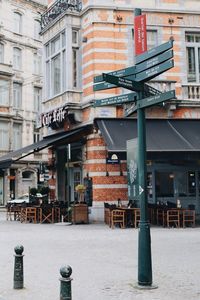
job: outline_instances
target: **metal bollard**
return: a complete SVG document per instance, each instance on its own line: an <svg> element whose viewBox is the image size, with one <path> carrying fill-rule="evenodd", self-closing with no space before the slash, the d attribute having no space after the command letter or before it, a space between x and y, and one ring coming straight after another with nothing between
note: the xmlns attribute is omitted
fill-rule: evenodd
<svg viewBox="0 0 200 300"><path fill-rule="evenodd" d="M72 273L72 268L69 266L64 266L60 268L60 272L61 276L60 281L61 282L60 287L60 300L72 300L71 285L72 278L70 278L70 277Z"/></svg>
<svg viewBox="0 0 200 300"><path fill-rule="evenodd" d="M14 289L23 289L24 285L24 281L23 266L23 258L24 254L23 256L22 254L24 250L24 247L21 245L17 245L14 249L14 250L16 254L13 256L15 256L14 269Z"/></svg>

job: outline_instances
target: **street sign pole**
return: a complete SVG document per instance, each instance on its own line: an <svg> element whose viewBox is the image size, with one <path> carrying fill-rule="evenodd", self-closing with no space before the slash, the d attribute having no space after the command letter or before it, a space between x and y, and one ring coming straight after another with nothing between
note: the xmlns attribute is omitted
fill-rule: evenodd
<svg viewBox="0 0 200 300"><path fill-rule="evenodd" d="M147 175L146 168L146 134L145 113L145 108L137 108L137 119L138 141L138 168L139 190L140 216L139 230L138 251L138 286L152 286L152 274L151 251L150 225L148 219L148 209L147 194L146 173ZM135 17L141 15L141 9L136 8L135 11ZM140 95L140 99L144 99L143 94L141 91Z"/></svg>

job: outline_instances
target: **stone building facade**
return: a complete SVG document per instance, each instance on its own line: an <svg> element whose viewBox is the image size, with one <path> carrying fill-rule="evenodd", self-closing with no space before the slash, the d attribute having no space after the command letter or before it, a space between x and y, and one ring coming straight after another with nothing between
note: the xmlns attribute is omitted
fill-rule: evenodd
<svg viewBox="0 0 200 300"><path fill-rule="evenodd" d="M5 155L9 152L28 145L37 141L40 137L38 126L38 118L41 113L42 85L43 85L42 76L42 42L40 34L40 17L46 8L47 1L32 1L2 0L0 3L0 156ZM17 197L29 192L29 187L37 186L39 164L44 158L42 154L30 156L19 161L14 164L9 164L2 167L0 171L0 205L5 205L7 201L11 197Z"/></svg>
<svg viewBox="0 0 200 300"><path fill-rule="evenodd" d="M128 105L97 107L93 105L95 100L118 95L128 92L121 88L107 89L94 92L94 77L101 74L129 67L134 65L134 9L140 7L147 17L147 38L148 50L172 39L174 40L174 55L175 67L155 78L149 84L161 91L176 89L176 100L162 105L146 109L146 118L151 119L185 119L193 119L198 121L200 112L199 98L200 94L199 61L200 33L199 29L200 17L200 2L193 0L157 0L135 1L131 0L99 1L85 0L81 1L63 1L59 0L54 2L42 16L42 33L44 48L45 89L43 101L44 105L43 120L51 120L48 122L44 121L42 125L48 127L50 133L73 129L88 124L92 124L93 128L90 133L86 135L81 143L70 141L59 146L55 146L49 157L55 158L57 169L50 185L55 188L55 197L64 201L69 195L66 189L70 190L70 200L74 201L76 196L74 188L76 184L90 180L92 198L91 219L102 219L104 202L116 202L119 198L124 201L128 201L126 157L122 156L119 164L107 164L109 153L105 139L98 127L94 126L94 118L122 118ZM179 197L183 196L183 204L188 205L187 198L191 197L189 201L199 207L199 168L197 151L195 156L188 161L184 155L181 160L169 153L167 159L160 156L159 152L157 158L149 160L149 184L155 193L149 195L150 201L155 202L159 199L166 201L167 197L174 202ZM164 195L156 191L157 180L163 181L170 180L168 189ZM60 109L64 109L63 121L61 126L52 121L51 114L56 113ZM75 155L73 159L66 157L69 143L71 145L70 152ZM137 114L132 114L133 119L137 118ZM169 157L174 162L169 162Z"/></svg>

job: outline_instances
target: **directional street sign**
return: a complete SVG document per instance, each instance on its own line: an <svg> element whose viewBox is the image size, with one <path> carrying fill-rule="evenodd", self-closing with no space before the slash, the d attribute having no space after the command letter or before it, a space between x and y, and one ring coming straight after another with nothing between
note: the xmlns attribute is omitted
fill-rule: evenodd
<svg viewBox="0 0 200 300"><path fill-rule="evenodd" d="M169 60L169 59L173 58L173 50L169 50L169 51L163 53L157 56L143 62L135 66L135 74L139 75L138 73L142 72L143 71L153 67L160 64L165 61ZM124 76L126 75L122 75L120 76ZM129 76L128 74L127 76Z"/></svg>
<svg viewBox="0 0 200 300"><path fill-rule="evenodd" d="M146 60L156 56L172 48L173 46L173 40L169 40L169 41L163 44L151 49L148 51L142 54L135 57L136 62L134 63L138 64L144 61L146 61Z"/></svg>
<svg viewBox="0 0 200 300"><path fill-rule="evenodd" d="M137 93L133 92L133 93L124 94L117 96L107 98L103 99L95 100L94 105L95 107L99 106L112 105L122 104L124 103L136 101L137 97Z"/></svg>
<svg viewBox="0 0 200 300"><path fill-rule="evenodd" d="M104 90L106 89L117 88L117 86L113 84L111 84L107 82L104 82L97 84L93 86L93 90L96 91Z"/></svg>
<svg viewBox="0 0 200 300"><path fill-rule="evenodd" d="M134 66L130 67L129 67L125 69L122 69L108 73L110 75L125 77L136 73L136 67ZM97 75L99 76L95 76L94 79L94 83L98 83L103 81L103 76L101 75Z"/></svg>
<svg viewBox="0 0 200 300"><path fill-rule="evenodd" d="M167 61L151 68L144 71L140 73L135 76L132 77L132 79L139 82L144 81L142 82L148 81L159 75L168 70L174 67L174 61L172 60L168 60L170 61ZM131 79L131 77L128 77L128 79Z"/></svg>
<svg viewBox="0 0 200 300"><path fill-rule="evenodd" d="M137 107L136 102L132 104L129 108L125 110L124 116L127 117L129 116L137 110Z"/></svg>
<svg viewBox="0 0 200 300"><path fill-rule="evenodd" d="M111 72L107 74L117 76L121 77L125 77L136 74L150 68L163 62L173 57L173 50L171 50L157 56L150 59L142 63L135 66L130 67L112 72ZM103 76L101 75L99 75L94 77L94 83L99 83L103 81Z"/></svg>
<svg viewBox="0 0 200 300"><path fill-rule="evenodd" d="M114 84L121 87L126 88L133 91L137 91L139 92L143 91L144 87L144 84L137 82L133 80L130 80L128 79L115 76L103 73L103 79L107 82Z"/></svg>
<svg viewBox="0 0 200 300"><path fill-rule="evenodd" d="M159 95L156 95L152 97L142 99L138 101L137 102L137 108L144 108L152 106L162 102L164 102L171 99L175 98L175 90L171 90L163 93Z"/></svg>

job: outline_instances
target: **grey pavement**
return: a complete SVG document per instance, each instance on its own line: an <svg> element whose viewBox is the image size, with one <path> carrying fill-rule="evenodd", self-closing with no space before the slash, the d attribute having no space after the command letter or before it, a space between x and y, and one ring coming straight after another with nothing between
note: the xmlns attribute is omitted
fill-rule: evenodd
<svg viewBox="0 0 200 300"><path fill-rule="evenodd" d="M76 225L66 226L51 224L22 224L17 221L6 221L5 213L0 212L0 219L0 300L59 300L60 277L59 272L60 266L69 265L73 268L72 279L72 300L79 300L157 300L200 299L200 228L173 229L151 227L153 283L159 286L154 290L139 290L134 287L137 282L137 263L138 229L131 228L127 229L110 229L107 225L101 224ZM13 290L14 247L21 243L24 247L24 282L25 288L21 290Z"/></svg>

